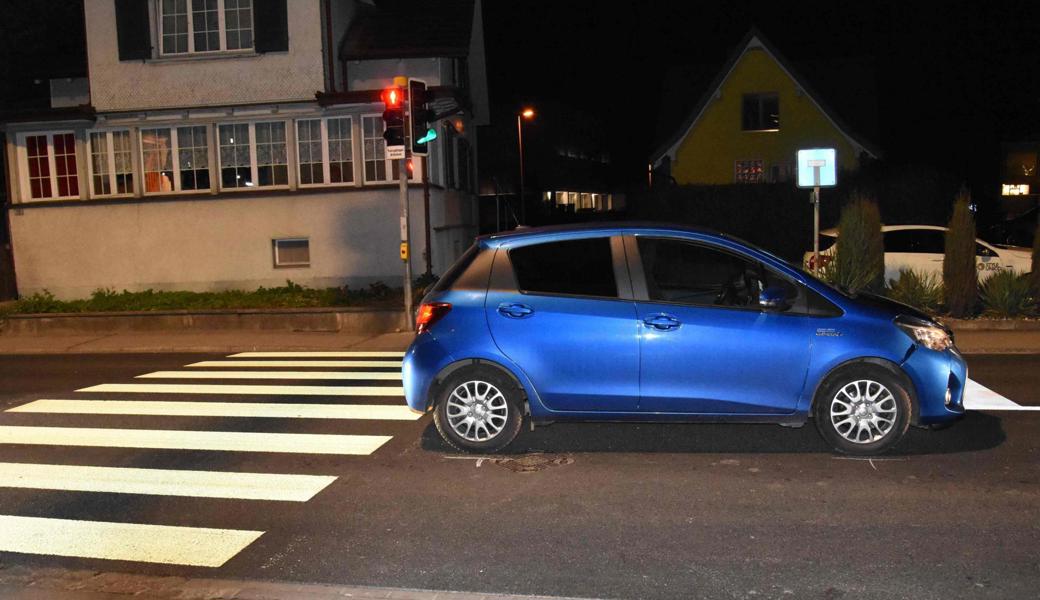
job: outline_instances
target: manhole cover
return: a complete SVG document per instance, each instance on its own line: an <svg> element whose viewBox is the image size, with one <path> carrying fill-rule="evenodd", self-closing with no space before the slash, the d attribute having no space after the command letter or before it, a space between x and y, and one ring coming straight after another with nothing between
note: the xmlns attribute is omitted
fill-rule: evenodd
<svg viewBox="0 0 1040 600"><path fill-rule="evenodd" d="M573 463L573 458L563 454L535 453L513 458L499 458L493 459L493 463L515 472L526 473L540 471L556 466L565 465Z"/></svg>

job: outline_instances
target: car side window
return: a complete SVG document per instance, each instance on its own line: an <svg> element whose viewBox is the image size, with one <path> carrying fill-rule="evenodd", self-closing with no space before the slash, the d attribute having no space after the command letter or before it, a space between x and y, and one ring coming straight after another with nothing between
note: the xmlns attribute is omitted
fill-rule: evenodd
<svg viewBox="0 0 1040 600"><path fill-rule="evenodd" d="M976 243L976 255L980 257L994 257L998 255L995 252L980 243Z"/></svg>
<svg viewBox="0 0 1040 600"><path fill-rule="evenodd" d="M798 294L793 284L769 272L758 263L708 246L679 240L639 237L638 244L646 281L649 300L699 305L736 307L743 306L756 306L761 290L772 285L782 286L787 290L789 299Z"/></svg>
<svg viewBox="0 0 1040 600"><path fill-rule="evenodd" d="M884 235L884 251L891 253L925 253L942 254L945 250L944 232L939 230L917 229L888 231Z"/></svg>
<svg viewBox="0 0 1040 600"><path fill-rule="evenodd" d="M613 265L609 236L535 244L511 249L509 253L519 289L523 292L588 296L610 298L618 298L618 292Z"/></svg>

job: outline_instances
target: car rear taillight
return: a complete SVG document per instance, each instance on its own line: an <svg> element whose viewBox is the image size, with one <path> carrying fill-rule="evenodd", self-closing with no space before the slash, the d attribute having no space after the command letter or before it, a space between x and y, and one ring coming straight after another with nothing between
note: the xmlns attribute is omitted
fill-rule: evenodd
<svg viewBox="0 0 1040 600"><path fill-rule="evenodd" d="M452 305L449 303L423 303L419 308L416 320L416 328L418 334L428 330L451 310Z"/></svg>

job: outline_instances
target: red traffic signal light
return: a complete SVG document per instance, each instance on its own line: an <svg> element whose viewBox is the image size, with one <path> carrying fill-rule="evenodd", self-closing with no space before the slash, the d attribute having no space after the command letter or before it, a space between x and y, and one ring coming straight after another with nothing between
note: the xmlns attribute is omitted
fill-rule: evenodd
<svg viewBox="0 0 1040 600"><path fill-rule="evenodd" d="M399 88L395 86L384 89L381 95L381 99L387 109L396 108L402 108L404 98L403 97L403 91Z"/></svg>
<svg viewBox="0 0 1040 600"><path fill-rule="evenodd" d="M385 106L383 117L385 129L383 135L387 146L404 146L405 140L404 91L396 85L383 90L381 98Z"/></svg>

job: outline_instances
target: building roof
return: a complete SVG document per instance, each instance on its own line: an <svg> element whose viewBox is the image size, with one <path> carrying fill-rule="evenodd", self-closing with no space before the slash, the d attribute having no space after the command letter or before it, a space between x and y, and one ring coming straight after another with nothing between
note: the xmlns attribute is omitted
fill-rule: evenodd
<svg viewBox="0 0 1040 600"><path fill-rule="evenodd" d="M419 0L385 0L374 6L362 4L344 37L340 50L340 59L347 60L429 57L462 57L468 55L474 11L474 0L439 0L435 2L426 2Z"/></svg>
<svg viewBox="0 0 1040 600"><path fill-rule="evenodd" d="M661 96L671 103L661 107L661 118L658 124L658 138L660 142L651 156L651 163L655 164L667 155L673 156L678 146L686 137L746 51L752 48L761 48L768 53L816 105L825 116L852 144L875 157L880 157L880 151L867 135L876 136L877 118L872 66L862 60L848 59L823 60L803 63L799 65L816 76L812 81L820 83L818 87L811 84L796 66L785 58L756 28L752 28L737 46L723 67L705 87L705 66L697 65L672 70L666 78L667 92ZM692 97L693 85L704 91L693 110L676 102Z"/></svg>

